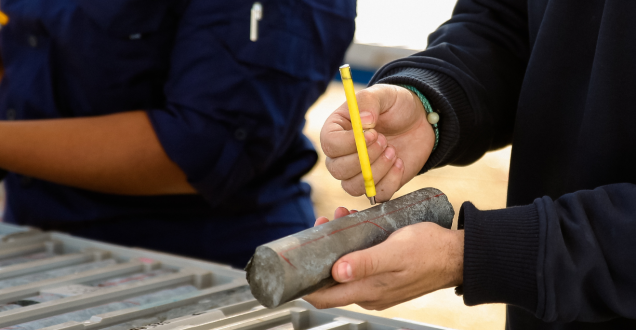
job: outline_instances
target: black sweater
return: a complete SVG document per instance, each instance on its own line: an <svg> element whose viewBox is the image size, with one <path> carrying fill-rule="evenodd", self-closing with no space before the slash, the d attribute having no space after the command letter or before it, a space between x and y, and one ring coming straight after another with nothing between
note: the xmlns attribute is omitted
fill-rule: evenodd
<svg viewBox="0 0 636 330"><path fill-rule="evenodd" d="M449 164L462 165L475 161L486 152L513 143L507 209L479 211L470 203L464 203L460 214L465 224L464 301L468 305L499 302L508 303L508 326L512 329L636 329L636 1L626 0L459 0L451 19L430 36L427 51L390 63L376 73L371 83L409 84L423 92L440 113L440 143L422 171Z"/></svg>

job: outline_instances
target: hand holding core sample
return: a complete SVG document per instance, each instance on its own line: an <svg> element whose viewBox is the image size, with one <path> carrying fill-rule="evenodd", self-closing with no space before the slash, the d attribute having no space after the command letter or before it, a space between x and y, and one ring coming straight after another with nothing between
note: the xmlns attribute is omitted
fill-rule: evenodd
<svg viewBox="0 0 636 330"><path fill-rule="evenodd" d="M383 242L392 233L402 227L422 222L433 222L445 228L451 228L454 211L446 196L440 191L434 188L425 188L396 199L360 212L354 213L317 227L311 228L290 236L259 246L246 268L248 280L252 293L260 303L267 307L272 308L315 291L321 288L335 283L331 274L331 268L338 259L348 253L368 248Z"/></svg>

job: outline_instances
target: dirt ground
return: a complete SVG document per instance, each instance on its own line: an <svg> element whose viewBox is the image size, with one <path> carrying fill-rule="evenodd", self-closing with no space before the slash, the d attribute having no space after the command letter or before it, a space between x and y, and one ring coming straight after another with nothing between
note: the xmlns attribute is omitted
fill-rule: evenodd
<svg viewBox="0 0 636 330"><path fill-rule="evenodd" d="M447 167L436 169L417 177L402 188L394 197L398 197L423 187L436 187L446 194L457 212L464 201L471 201L480 209L488 209L501 208L505 205L511 147L487 154L475 164L464 167ZM461 297L457 297L452 289L444 289L380 312L364 310L356 305L347 306L346 309L390 318L402 318L439 326L457 329L503 329L505 320L505 306L501 304L494 304L471 307L465 306ZM304 179L312 185L312 196L316 214L326 216L332 220L334 208L341 206L362 210L370 207L367 197L352 197L342 190L340 183L329 174L324 164L325 157L320 150L319 132L328 115L345 101L344 91L341 84L334 82L329 87L327 91L308 112L305 132L319 152L319 162ZM361 85L356 85L356 91L365 87ZM457 215L454 220L453 228L456 227Z"/></svg>

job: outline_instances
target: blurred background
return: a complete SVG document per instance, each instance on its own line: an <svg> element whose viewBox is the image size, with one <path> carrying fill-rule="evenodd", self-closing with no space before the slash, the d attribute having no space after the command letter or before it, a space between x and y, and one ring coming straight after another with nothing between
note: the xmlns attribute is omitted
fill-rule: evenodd
<svg viewBox="0 0 636 330"><path fill-rule="evenodd" d="M356 30L354 40L346 55L345 62L351 64L356 73L353 80L366 84L377 69L390 61L408 56L426 48L428 35L449 18L457 0L395 0L391 1L371 0L357 0L357 7Z"/></svg>
<svg viewBox="0 0 636 330"><path fill-rule="evenodd" d="M345 61L352 66L357 90L363 89L375 70L390 61L410 55L426 47L428 35L451 16L455 0L358 0L355 40L348 51ZM481 210L505 207L510 147L490 153L474 164L466 167L448 167L437 169L416 178L401 189L394 198L424 187L435 187L445 192L457 211L463 202L470 200ZM356 306L345 307L350 310L392 318L402 318L453 329L504 329L505 307L499 304L466 307L461 297L457 297L451 289L445 289L380 312L366 311ZM325 157L320 149L319 132L327 116L346 100L341 83L335 79L325 93L308 112L305 133L311 140L319 153L319 162L304 179L312 185L313 190L312 197L316 214L332 218L335 207L342 206L360 210L370 207L366 197L352 197L342 190L339 182L331 177L324 165ZM4 189L0 189L0 213L4 208Z"/></svg>

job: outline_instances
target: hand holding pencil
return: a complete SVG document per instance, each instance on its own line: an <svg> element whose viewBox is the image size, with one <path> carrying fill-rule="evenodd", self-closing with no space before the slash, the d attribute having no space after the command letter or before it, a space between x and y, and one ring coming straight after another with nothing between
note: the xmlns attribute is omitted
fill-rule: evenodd
<svg viewBox="0 0 636 330"><path fill-rule="evenodd" d="M356 96L365 145L367 151L372 177L376 192L375 197L377 202L388 201L399 188L414 177L422 168L431 153L435 140L435 135L431 126L426 119L426 112L416 95L404 88L393 85L378 84L358 91ZM354 136L352 117L348 103L344 103L329 116L321 130L321 146L327 158L326 166L333 177L341 181L344 190L355 197L367 193L364 177Z"/></svg>

